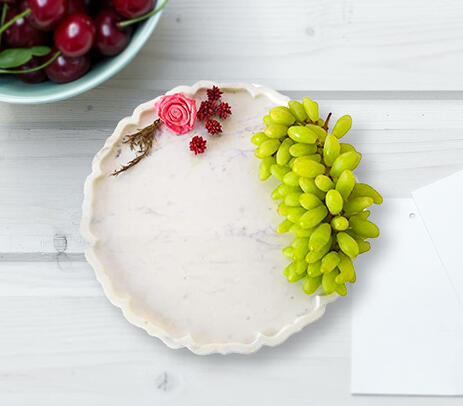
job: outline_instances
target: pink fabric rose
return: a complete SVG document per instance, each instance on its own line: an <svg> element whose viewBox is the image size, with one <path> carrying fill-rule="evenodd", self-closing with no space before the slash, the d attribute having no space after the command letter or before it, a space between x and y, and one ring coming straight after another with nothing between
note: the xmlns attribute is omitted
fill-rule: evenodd
<svg viewBox="0 0 463 406"><path fill-rule="evenodd" d="M175 133L178 135L182 135L191 131L195 122L197 113L196 104L195 100L188 98L181 93L177 93L172 95L163 96L160 100L155 103L155 108L158 115L165 125Z"/></svg>

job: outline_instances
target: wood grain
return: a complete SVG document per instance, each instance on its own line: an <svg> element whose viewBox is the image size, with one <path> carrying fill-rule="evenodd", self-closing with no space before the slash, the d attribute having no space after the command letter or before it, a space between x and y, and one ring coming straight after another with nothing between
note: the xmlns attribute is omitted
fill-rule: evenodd
<svg viewBox="0 0 463 406"><path fill-rule="evenodd" d="M71 100L44 106L0 106L0 404L5 406L42 405L178 405L199 406L265 403L269 405L458 405L460 398L350 396L350 297L328 307L326 316L277 348L266 348L251 356L197 357L185 350L173 351L125 321L118 310L108 302L82 254L83 244L78 228L81 214L82 187L93 157L120 118L130 114L134 107L174 86L205 79L261 83L279 89L298 99L307 94L320 101L323 113L352 114L355 122L350 139L364 155L358 177L374 184L388 197L408 197L411 190L463 168L463 77L460 72L463 60L462 1L391 0L384 2L365 0L202 0L171 0L155 33L131 65L105 84Z"/></svg>
<svg viewBox="0 0 463 406"><path fill-rule="evenodd" d="M190 83L200 79L235 80L266 84L279 89L336 90L463 90L463 78L460 73L463 57L463 38L461 28L463 4L460 0L445 0L437 2L417 0L391 0L387 1L355 0L238 0L231 2L227 0L207 0L203 1L177 0L169 4L155 33L135 61L117 77L130 80L145 79L150 71L154 86L169 88L182 83Z"/></svg>

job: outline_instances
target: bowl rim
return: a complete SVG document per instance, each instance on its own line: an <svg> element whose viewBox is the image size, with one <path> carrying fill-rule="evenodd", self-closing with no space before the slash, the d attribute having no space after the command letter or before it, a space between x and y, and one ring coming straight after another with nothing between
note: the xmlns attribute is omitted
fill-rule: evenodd
<svg viewBox="0 0 463 406"><path fill-rule="evenodd" d="M55 93L44 96L34 96L29 94L21 95L7 95L0 93L0 102L4 102L12 104L42 104L55 102L67 99L81 94L103 83L128 65L144 45L153 32L164 10L160 10L159 12L145 21L142 27L139 27L140 32L136 42L130 43L126 50L127 52L124 57L118 64L111 65L96 76L84 82L79 86L61 90L58 89Z"/></svg>

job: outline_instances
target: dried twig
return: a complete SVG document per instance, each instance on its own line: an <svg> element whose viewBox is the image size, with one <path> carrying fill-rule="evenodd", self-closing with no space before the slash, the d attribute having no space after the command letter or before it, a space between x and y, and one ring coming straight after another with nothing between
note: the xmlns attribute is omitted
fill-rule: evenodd
<svg viewBox="0 0 463 406"><path fill-rule="evenodd" d="M149 154L152 148L154 137L156 132L159 128L161 124L161 119L156 119L152 124L144 128L133 134L130 134L125 137L122 142L129 145L131 151L136 149L139 154L140 154L119 169L114 171L111 175L116 176L134 166L140 162L144 158Z"/></svg>

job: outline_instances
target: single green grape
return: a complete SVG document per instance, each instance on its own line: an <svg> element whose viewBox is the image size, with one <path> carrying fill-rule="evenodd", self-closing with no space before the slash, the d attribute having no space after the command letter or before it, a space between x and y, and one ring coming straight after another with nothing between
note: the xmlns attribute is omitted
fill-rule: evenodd
<svg viewBox="0 0 463 406"><path fill-rule="evenodd" d="M283 106L278 106L271 109L269 114L271 119L274 123L286 126L290 126L297 120L288 108Z"/></svg>
<svg viewBox="0 0 463 406"><path fill-rule="evenodd" d="M320 286L322 281L322 276L320 276L314 277L306 276L303 283L303 289L306 294L311 294L315 293Z"/></svg>
<svg viewBox="0 0 463 406"><path fill-rule="evenodd" d="M355 148L350 144L346 143L340 143L340 152L341 154L347 152L352 151L356 152Z"/></svg>
<svg viewBox="0 0 463 406"><path fill-rule="evenodd" d="M294 249L294 256L293 256L295 260L303 260L309 250L309 245L308 247L309 239L307 238L295 238L292 244L291 245Z"/></svg>
<svg viewBox="0 0 463 406"><path fill-rule="evenodd" d="M283 198L287 195L291 193L299 192L300 193L302 192L299 186L290 186L283 183L279 185L276 190L278 191L279 195Z"/></svg>
<svg viewBox="0 0 463 406"><path fill-rule="evenodd" d="M280 124L271 124L265 128L264 132L267 137L274 139L279 139L285 137L288 130L288 127Z"/></svg>
<svg viewBox="0 0 463 406"><path fill-rule="evenodd" d="M361 212L356 215L357 217L358 215L361 219L365 220L368 219L371 213L369 210L365 210Z"/></svg>
<svg viewBox="0 0 463 406"><path fill-rule="evenodd" d="M315 194L309 193L303 193L299 195L299 204L304 208L307 210L310 210L316 207L323 205L323 203Z"/></svg>
<svg viewBox="0 0 463 406"><path fill-rule="evenodd" d="M284 202L283 202L278 205L278 207L277 211L281 216L285 216L286 217L289 213L290 207L285 205Z"/></svg>
<svg viewBox="0 0 463 406"><path fill-rule="evenodd" d="M297 101L292 100L288 102L289 109L298 122L302 122L306 121L308 117L306 112L302 104Z"/></svg>
<svg viewBox="0 0 463 406"><path fill-rule="evenodd" d="M346 218L342 216L337 216L332 218L331 223L332 228L337 231L344 231L348 229L349 225L349 220Z"/></svg>
<svg viewBox="0 0 463 406"><path fill-rule="evenodd" d="M325 166L307 157L300 157L296 158L292 169L297 175L304 177L310 178L314 178L318 175L325 173Z"/></svg>
<svg viewBox="0 0 463 406"><path fill-rule="evenodd" d="M367 241L359 239L356 239L356 241L359 247L359 255L361 254L369 251L371 247L370 243Z"/></svg>
<svg viewBox="0 0 463 406"><path fill-rule="evenodd" d="M373 199L369 197L353 197L355 198L351 198L345 203L344 207L344 211L348 214L354 214L358 213L362 211L373 204Z"/></svg>
<svg viewBox="0 0 463 406"><path fill-rule="evenodd" d="M378 192L372 187L367 184L363 183L356 183L352 191L352 197L361 197L363 196L372 198L374 204L382 204L383 200L383 199L379 192Z"/></svg>
<svg viewBox="0 0 463 406"><path fill-rule="evenodd" d="M287 164L291 158L289 151L290 146L294 143L291 139L287 138L282 141L282 142L276 154L276 160L277 164L282 166Z"/></svg>
<svg viewBox="0 0 463 406"><path fill-rule="evenodd" d="M317 140L317 134L308 128L304 126L291 126L287 131L288 136L294 141L300 143L314 144Z"/></svg>
<svg viewBox="0 0 463 406"><path fill-rule="evenodd" d="M294 261L291 265L292 265L289 269L288 271L287 278L290 283L294 283L304 278L306 276L302 273L303 274L298 274L297 271L297 265Z"/></svg>
<svg viewBox="0 0 463 406"><path fill-rule="evenodd" d="M294 248L291 246L287 246L289 247L285 247L282 251L284 256L290 259L293 259L294 252Z"/></svg>
<svg viewBox="0 0 463 406"><path fill-rule="evenodd" d="M348 233L344 232L340 232L336 234L337 241L342 252L352 258L358 256L359 252L359 248L357 243L354 238L349 235Z"/></svg>
<svg viewBox="0 0 463 406"><path fill-rule="evenodd" d="M307 272L308 276L312 277L316 277L321 275L321 263L322 263L319 259L319 261L312 263L308 264L307 267Z"/></svg>
<svg viewBox="0 0 463 406"><path fill-rule="evenodd" d="M315 144L314 144L295 143L289 147L289 153L294 157L299 157L309 155L311 155L317 152L317 145Z"/></svg>
<svg viewBox="0 0 463 406"><path fill-rule="evenodd" d="M355 271L352 261L350 257L341 252L338 253L340 260L339 265L338 263L338 268L340 272L339 276L337 276L336 281L337 283L354 282L356 278Z"/></svg>
<svg viewBox="0 0 463 406"><path fill-rule="evenodd" d="M325 140L324 145L323 152L324 162L326 166L331 167L336 159L340 154L341 147L336 137L332 135L328 135Z"/></svg>
<svg viewBox="0 0 463 406"><path fill-rule="evenodd" d="M331 226L327 223L321 223L315 230L310 237L309 242L309 249L312 251L319 251L327 244L331 237L331 231L332 233Z"/></svg>
<svg viewBox="0 0 463 406"><path fill-rule="evenodd" d="M281 234L285 233L289 231L293 224L292 222L286 219L277 227L277 233Z"/></svg>
<svg viewBox="0 0 463 406"><path fill-rule="evenodd" d="M377 238L379 235L379 228L372 222L368 220L365 220L358 216L352 216L349 220L350 225L352 229L355 233L361 237L366 238Z"/></svg>
<svg viewBox="0 0 463 406"><path fill-rule="evenodd" d="M318 251L309 251L305 259L308 264L310 264L315 263L319 261L330 251L332 243L332 238L330 238L329 242L321 249Z"/></svg>
<svg viewBox="0 0 463 406"><path fill-rule="evenodd" d="M308 116L312 122L316 122L319 118L319 110L318 103L314 102L314 101L307 97L303 97L303 105L306 112Z"/></svg>
<svg viewBox="0 0 463 406"><path fill-rule="evenodd" d="M336 215L340 214L343 208L344 202L343 204L343 199L341 195L337 190L333 189L332 189L327 192L325 199L325 202L328 209L331 214Z"/></svg>
<svg viewBox="0 0 463 406"><path fill-rule="evenodd" d="M338 139L343 137L350 129L352 125L352 120L351 116L347 115L345 115L338 119L332 131L332 134Z"/></svg>
<svg viewBox="0 0 463 406"><path fill-rule="evenodd" d="M268 139L270 140L263 141L256 150L256 155L260 158L264 158L273 155L278 149L280 145L280 141L277 139Z"/></svg>
<svg viewBox="0 0 463 406"><path fill-rule="evenodd" d="M335 280L339 272L338 270L334 270L330 272L323 274L322 279L322 286L325 294L329 295L330 294L334 292L335 292L336 288L337 288Z"/></svg>
<svg viewBox="0 0 463 406"><path fill-rule="evenodd" d="M298 218L299 224L302 228L312 228L316 226L327 216L328 212L326 206L322 205L307 211L304 210L304 213Z"/></svg>
<svg viewBox="0 0 463 406"><path fill-rule="evenodd" d="M304 229L297 224L293 224L293 225L290 230L291 235L292 234L296 237L310 237L314 230L313 228L311 229Z"/></svg>
<svg viewBox="0 0 463 406"><path fill-rule="evenodd" d="M325 175L317 175L315 179L315 183L318 188L324 192L328 192L330 190L334 188L334 183L331 178Z"/></svg>
<svg viewBox="0 0 463 406"><path fill-rule="evenodd" d="M263 158L259 166L259 179L263 181L267 180L271 175L271 166L275 164L275 159L272 155L267 157Z"/></svg>
<svg viewBox="0 0 463 406"><path fill-rule="evenodd" d="M295 266L295 270L296 274L305 276L307 268L307 264L304 259L300 260L295 261L296 265Z"/></svg>
<svg viewBox="0 0 463 406"><path fill-rule="evenodd" d="M265 126L269 126L274 123L271 118L270 115L267 115L263 117L263 121L265 125Z"/></svg>
<svg viewBox="0 0 463 406"><path fill-rule="evenodd" d="M351 170L355 169L358 165L361 159L361 154L353 151L349 151L342 154L337 157L334 162L331 169L330 174L333 178L338 178L344 170Z"/></svg>
<svg viewBox="0 0 463 406"><path fill-rule="evenodd" d="M356 183L355 177L352 171L347 169L343 171L342 171L336 183L336 190L340 193L344 200L348 199Z"/></svg>
<svg viewBox="0 0 463 406"><path fill-rule="evenodd" d="M267 140L269 139L265 134L264 132L257 132L259 133L255 133L251 138L251 142L257 146L259 146L262 142Z"/></svg>
<svg viewBox="0 0 463 406"><path fill-rule="evenodd" d="M287 206L296 207L300 206L300 196L303 194L300 192L294 192L286 195L284 201Z"/></svg>
<svg viewBox="0 0 463 406"><path fill-rule="evenodd" d="M331 251L322 258L321 263L320 270L322 274L328 273L334 270L339 264L341 260L340 256L339 255L336 251Z"/></svg>
<svg viewBox="0 0 463 406"><path fill-rule="evenodd" d="M286 185L295 187L299 185L299 175L294 172L290 170L284 175L284 176L282 180Z"/></svg>

